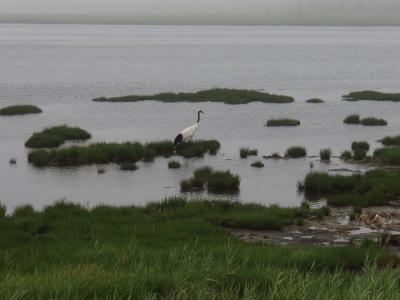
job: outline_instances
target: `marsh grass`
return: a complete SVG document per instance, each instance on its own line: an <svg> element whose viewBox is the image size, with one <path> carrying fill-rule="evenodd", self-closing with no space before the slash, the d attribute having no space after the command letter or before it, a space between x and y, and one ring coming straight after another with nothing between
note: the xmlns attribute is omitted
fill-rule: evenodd
<svg viewBox="0 0 400 300"><path fill-rule="evenodd" d="M305 147L299 146L292 146L288 148L285 153L285 157L290 158L298 158L305 157L307 154Z"/></svg>
<svg viewBox="0 0 400 300"><path fill-rule="evenodd" d="M331 157L332 152L330 148L325 148L320 150L320 160L322 161L329 162Z"/></svg>
<svg viewBox="0 0 400 300"><path fill-rule="evenodd" d="M76 127L69 127L65 125L56 126L44 129L43 131L34 133L30 138L26 141L25 146L29 148L56 148L64 143L68 140L75 141L79 140L81 141L86 140L91 138L91 136L86 130Z"/></svg>
<svg viewBox="0 0 400 300"><path fill-rule="evenodd" d="M10 116L14 115L18 115L33 114L41 113L42 111L39 107L32 105L13 105L15 106L11 106L5 107L0 109L0 115Z"/></svg>
<svg viewBox="0 0 400 300"><path fill-rule="evenodd" d="M172 141L160 141L143 144L137 142L113 143L96 143L85 146L72 146L59 149L47 150L37 150L33 151L28 154L28 161L38 167L51 166L67 166L112 163L116 163L120 164L126 162L134 163L140 160L149 162L153 161L155 157L162 156L168 157L174 155L174 147ZM220 146L219 142L212 140L201 140L184 143L176 150L176 154L185 157L201 157L206 153L217 151Z"/></svg>
<svg viewBox="0 0 400 300"><path fill-rule="evenodd" d="M325 102L321 99L317 98L312 98L307 100L306 99L306 103L316 104L320 103L324 103Z"/></svg>
<svg viewBox="0 0 400 300"><path fill-rule="evenodd" d="M360 91L352 92L347 95L344 95L343 98L344 100L351 101L367 100L376 101L391 101L396 102L400 101L400 94L398 93L386 93L375 91L370 90L366 90L364 91Z"/></svg>
<svg viewBox="0 0 400 300"><path fill-rule="evenodd" d="M311 172L307 174L303 182L305 193L309 196L322 196L326 195L328 200L328 204L337 206L352 205L363 207L373 205L382 205L389 201L393 200L400 196L400 186L395 182L400 182L400 171L377 170L373 170L362 174L356 174L348 176L340 175L331 175L325 172Z"/></svg>
<svg viewBox="0 0 400 300"><path fill-rule="evenodd" d="M0 298L5 299L352 299L377 298L398 299L400 275L397 257L376 244L366 243L359 247L352 246L334 247L302 246L292 247L244 242L233 238L217 225L223 224L252 228L277 229L302 219L311 212L307 208L287 208L223 201L188 200L180 198L175 198L141 207L135 206L114 207L105 204L91 209L74 204L62 203L49 206L42 211L35 211L27 216L14 215L3 218L0 223L0 277Z"/></svg>
<svg viewBox="0 0 400 300"><path fill-rule="evenodd" d="M353 152L353 158L355 161L359 161L364 160L367 156L367 151L365 150L359 149L355 149Z"/></svg>
<svg viewBox="0 0 400 300"><path fill-rule="evenodd" d="M360 116L357 114L354 114L350 115L345 118L343 122L346 124L360 124Z"/></svg>
<svg viewBox="0 0 400 300"><path fill-rule="evenodd" d="M174 160L170 160L169 162L168 160L168 168L171 169L176 169L181 167L181 165L179 161Z"/></svg>
<svg viewBox="0 0 400 300"><path fill-rule="evenodd" d="M294 126L299 126L301 121L293 119L284 118L282 119L271 119L266 122L266 126L271 127L276 127L289 126L287 127Z"/></svg>
<svg viewBox="0 0 400 300"><path fill-rule="evenodd" d="M389 147L379 148L374 151L373 157L381 162L385 164L392 165L400 165L400 146L392 146L394 147Z"/></svg>
<svg viewBox="0 0 400 300"><path fill-rule="evenodd" d="M348 160L352 159L352 155L353 156L351 151L346 150L342 152L340 158L343 160Z"/></svg>
<svg viewBox="0 0 400 300"><path fill-rule="evenodd" d="M163 93L152 95L134 95L108 98L104 97L92 99L96 102L132 102L150 100L165 102L221 102L227 104L244 104L257 101L257 102L272 103L290 103L294 101L292 97L281 95L276 95L258 91L250 90L231 89L221 88L214 88L216 89L205 90L192 93Z"/></svg>
<svg viewBox="0 0 400 300"><path fill-rule="evenodd" d="M387 136L385 137L381 140L379 141L385 146L400 146L400 135L396 136Z"/></svg>
<svg viewBox="0 0 400 300"><path fill-rule="evenodd" d="M360 124L364 126L386 126L388 124L386 120L378 118L372 117L368 117L360 120Z"/></svg>
<svg viewBox="0 0 400 300"><path fill-rule="evenodd" d="M257 156L258 154L258 150L256 149L252 149L245 147L241 147L239 150L240 158L244 159L248 157L249 156Z"/></svg>
<svg viewBox="0 0 400 300"><path fill-rule="evenodd" d="M351 148L353 151L358 150L368 151L370 148L370 146L368 142L366 141L353 141L351 145Z"/></svg>
<svg viewBox="0 0 400 300"><path fill-rule="evenodd" d="M239 191L240 181L240 177L231 173L230 171L223 171L215 170L208 166L204 166L193 171L194 177L187 179L181 181L181 190L186 191L193 189L203 189L207 186L208 191L215 193L236 193Z"/></svg>
<svg viewBox="0 0 400 300"><path fill-rule="evenodd" d="M259 161L256 161L252 163L251 164L252 167L260 168L264 167L264 166L263 162L262 162L258 160Z"/></svg>

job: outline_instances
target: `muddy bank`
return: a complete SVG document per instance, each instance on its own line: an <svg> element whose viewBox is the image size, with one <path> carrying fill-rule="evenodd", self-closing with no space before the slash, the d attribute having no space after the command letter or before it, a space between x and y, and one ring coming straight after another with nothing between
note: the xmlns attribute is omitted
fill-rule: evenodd
<svg viewBox="0 0 400 300"><path fill-rule="evenodd" d="M303 226L294 225L286 227L282 231L262 230L236 229L226 228L232 235L247 242L254 243L274 243L282 245L319 245L323 246L352 244L359 245L366 239L370 240L377 241L379 236L379 229L372 225L367 225L354 220L350 220L349 216L352 211L352 207L339 207L341 208L330 207L330 215L321 220L314 218L306 219ZM389 206L372 207L363 209L362 214L368 214L372 212L389 212L393 215L390 227L390 241L387 247L400 255L400 201L396 201Z"/></svg>

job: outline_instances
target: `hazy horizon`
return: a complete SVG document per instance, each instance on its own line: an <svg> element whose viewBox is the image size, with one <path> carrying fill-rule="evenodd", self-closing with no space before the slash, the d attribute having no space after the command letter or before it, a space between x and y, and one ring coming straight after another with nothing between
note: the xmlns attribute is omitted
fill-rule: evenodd
<svg viewBox="0 0 400 300"><path fill-rule="evenodd" d="M184 0L113 0L68 0L38 0L34 1L26 0L3 0L0 4L0 22L67 23L96 23L129 24L176 24L215 25L383 25L400 25L400 2L396 0L293 0L220 0L216 3L211 0L199 0L195 2Z"/></svg>

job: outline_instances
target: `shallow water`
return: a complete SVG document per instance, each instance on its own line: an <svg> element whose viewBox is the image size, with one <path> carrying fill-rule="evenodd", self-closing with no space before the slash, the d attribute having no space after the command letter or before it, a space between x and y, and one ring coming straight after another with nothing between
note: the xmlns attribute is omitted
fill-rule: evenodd
<svg viewBox="0 0 400 300"><path fill-rule="evenodd" d="M39 115L0 118L0 200L10 209L21 203L33 203L37 209L62 197L91 206L99 203L122 204L141 204L179 193L179 181L191 175L194 168L208 163L218 169L230 169L242 177L241 192L234 200L267 204L298 205L303 196L296 193L296 184L310 169L309 162L314 161L314 169L330 170L343 167L359 170L358 166L348 166L335 159L329 164L320 164L317 158L290 160L264 160L265 167L260 169L250 167L253 157L243 160L239 158L239 146L257 147L260 156L279 151L282 155L289 145L305 145L309 155L318 155L320 148L331 147L335 155L348 148L352 140L367 140L376 147L376 140L386 135L400 133L400 103L342 102L339 96L353 90L366 89L397 91L400 78L400 28L237 27L53 25L0 25L0 64L5 72L0 72L0 106L18 103L37 103L45 111ZM206 113L195 137L219 140L223 146L217 156L193 160L182 160L182 169L167 170L167 159L161 158L152 163L139 163L140 169L134 172L121 172L116 165L106 165L106 174L98 175L96 166L62 169L37 169L27 164L24 142L33 132L48 126L64 123L85 128L93 134L93 141L111 141L172 139L179 130L193 123L197 109L201 109ZM254 88L294 96L297 102L290 104L270 104L254 103L234 106L215 103L161 103L152 101L133 103L91 103L93 97L166 91L190 91L216 87ZM349 113L386 118L390 124L386 127L345 126L342 121ZM268 118L289 117L301 120L301 127L285 128L268 128L263 125ZM322 97L327 104L305 104L304 100L312 97ZM19 159L17 165L9 165L8 160L12 157Z"/></svg>

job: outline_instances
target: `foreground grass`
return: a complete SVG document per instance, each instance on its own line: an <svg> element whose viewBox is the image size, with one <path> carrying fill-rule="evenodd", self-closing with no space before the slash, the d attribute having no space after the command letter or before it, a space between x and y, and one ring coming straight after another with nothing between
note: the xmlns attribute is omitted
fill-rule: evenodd
<svg viewBox="0 0 400 300"><path fill-rule="evenodd" d="M382 205L395 199L400 196L400 187L398 183L400 180L400 171L396 170L392 171L384 170L373 170L362 174L357 174L349 176L339 175L331 175L325 172L311 172L306 175L303 184L306 195L311 196L327 196L328 204L337 206L352 205L362 207L374 205Z"/></svg>
<svg viewBox="0 0 400 300"><path fill-rule="evenodd" d="M95 102L132 102L148 100L153 100L165 102L220 102L228 104L244 104L252 102L277 103L289 103L295 101L292 97L281 95L277 95L251 90L230 89L222 88L214 88L216 89L205 90L192 93L163 93L152 95L133 95L127 96L106 98L104 97L94 99Z"/></svg>
<svg viewBox="0 0 400 300"><path fill-rule="evenodd" d="M214 155L220 147L220 142L213 140L200 140L187 142L180 144L174 153L174 146L172 141L165 140L143 144L137 142L133 143L129 142L119 144L117 143L97 143L86 146L74 146L50 150L37 150L33 151L28 154L28 161L38 167L53 166L72 166L93 164L114 163L119 164L129 162L134 163L140 160L147 161L152 161L155 157L160 156L168 157L176 154L186 158L197 157L201 157L208 153Z"/></svg>
<svg viewBox="0 0 400 300"><path fill-rule="evenodd" d="M5 107L0 109L0 115L17 115L34 114L41 113L42 111L39 107L32 105L13 105L15 106L11 106Z"/></svg>
<svg viewBox="0 0 400 300"><path fill-rule="evenodd" d="M266 126L270 127L274 127L291 126L298 126L300 125L300 121L298 120L285 118L283 119L271 119L266 122Z"/></svg>
<svg viewBox="0 0 400 300"><path fill-rule="evenodd" d="M397 258L381 248L372 244L366 244L361 247L288 247L246 243L232 238L226 231L217 225L228 221L246 225L267 220L273 224L278 220L288 223L308 212L303 208L291 209L218 201L187 201L183 199L171 199L141 207L130 206L124 207L99 206L89 210L73 203L59 202L37 213L28 206L16 209L13 215L0 218L0 298L5 299L360 299L364 297L372 299L396 299L399 292L400 270L391 268L377 269L398 262Z"/></svg>
<svg viewBox="0 0 400 300"><path fill-rule="evenodd" d="M351 101L367 100L378 101L391 101L396 102L400 101L400 93L386 93L375 91L369 90L365 90L367 91L360 91L352 92L347 95L343 96L344 100Z"/></svg>
<svg viewBox="0 0 400 300"><path fill-rule="evenodd" d="M91 138L91 134L85 130L78 127L70 127L65 125L61 125L44 129L40 132L35 133L26 141L25 146L29 148L54 148L59 146L64 143L68 140L80 141L87 140Z"/></svg>

